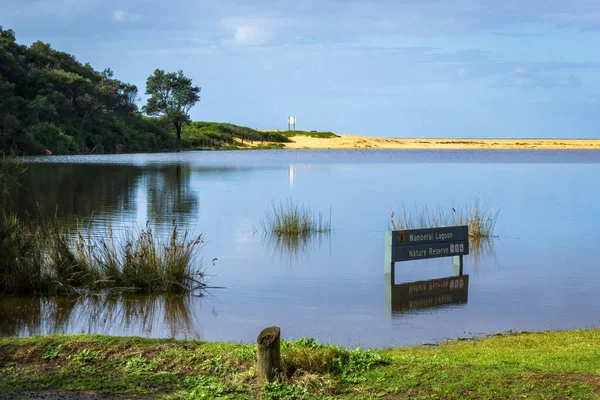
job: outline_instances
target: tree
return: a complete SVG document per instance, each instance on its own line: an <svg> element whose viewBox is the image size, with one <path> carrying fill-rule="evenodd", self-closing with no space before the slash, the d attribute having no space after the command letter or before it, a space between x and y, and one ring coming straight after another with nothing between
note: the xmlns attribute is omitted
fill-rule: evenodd
<svg viewBox="0 0 600 400"><path fill-rule="evenodd" d="M143 109L148 115L163 116L175 127L178 142L181 137L181 130L184 123L190 121L189 111L194 104L200 100L199 92L201 91L201 87L193 86L191 79L186 77L180 69L177 73L166 73L162 70L156 69L153 74L147 80L146 94L150 96L145 107Z"/></svg>
<svg viewBox="0 0 600 400"><path fill-rule="evenodd" d="M14 31L0 27L0 153L28 154L45 153L48 149L53 153L68 153L80 151L113 152L125 145L125 151L147 151L177 147L174 135L170 135L172 123L165 118L144 118L137 108L138 92L136 86L116 79L112 70L97 71L89 64L82 64L72 55L53 49L50 44L38 41L28 46L18 45Z"/></svg>

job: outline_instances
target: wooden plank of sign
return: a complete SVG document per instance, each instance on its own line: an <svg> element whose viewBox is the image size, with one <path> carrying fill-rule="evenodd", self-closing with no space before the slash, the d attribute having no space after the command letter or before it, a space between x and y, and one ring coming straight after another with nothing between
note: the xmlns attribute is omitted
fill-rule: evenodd
<svg viewBox="0 0 600 400"><path fill-rule="evenodd" d="M456 242L468 240L469 238L468 226L453 226L451 227L447 227L419 229L392 231L392 247L399 246L408 246L425 244L443 242Z"/></svg>
<svg viewBox="0 0 600 400"><path fill-rule="evenodd" d="M456 242L447 242L423 244L407 246L393 246L391 254L392 258L392 262L415 260L421 259L469 255L469 240L464 241Z"/></svg>

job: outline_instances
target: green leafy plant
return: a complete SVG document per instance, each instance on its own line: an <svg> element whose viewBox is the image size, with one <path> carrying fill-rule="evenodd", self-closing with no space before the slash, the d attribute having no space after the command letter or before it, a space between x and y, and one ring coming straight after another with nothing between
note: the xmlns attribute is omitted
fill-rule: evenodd
<svg viewBox="0 0 600 400"><path fill-rule="evenodd" d="M84 349L79 353L73 356L72 355L72 359L83 363L92 362L101 359L102 357L99 352L88 350L90 349Z"/></svg>
<svg viewBox="0 0 600 400"><path fill-rule="evenodd" d="M240 347L235 349L234 352L239 361L246 361L255 360L257 356L257 352L256 345L244 345Z"/></svg>
<svg viewBox="0 0 600 400"><path fill-rule="evenodd" d="M140 374L148 372L153 372L156 368L156 363L144 357L138 356L134 356L127 360L125 364L124 370L131 374Z"/></svg>
<svg viewBox="0 0 600 400"><path fill-rule="evenodd" d="M58 358L61 353L63 349L63 345L53 346L49 345L45 347L45 348L42 355L42 359L47 360L53 360Z"/></svg>

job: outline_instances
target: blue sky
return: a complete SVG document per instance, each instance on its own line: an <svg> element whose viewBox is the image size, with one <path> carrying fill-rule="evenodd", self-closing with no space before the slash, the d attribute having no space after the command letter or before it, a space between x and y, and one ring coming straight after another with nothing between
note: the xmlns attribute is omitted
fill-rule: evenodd
<svg viewBox="0 0 600 400"><path fill-rule="evenodd" d="M297 116L298 128L391 137L564 137L588 138L600 136L600 3L596 0L374 0L236 1L144 0L0 0L0 25L15 30L19 42L27 45L36 40L48 41L57 49L71 53L83 62L90 62L98 71L110 66L119 79L136 84L143 95L146 77L156 68L182 71L202 87L202 100L190 112L195 120L225 121L265 129L285 129L288 114Z"/></svg>

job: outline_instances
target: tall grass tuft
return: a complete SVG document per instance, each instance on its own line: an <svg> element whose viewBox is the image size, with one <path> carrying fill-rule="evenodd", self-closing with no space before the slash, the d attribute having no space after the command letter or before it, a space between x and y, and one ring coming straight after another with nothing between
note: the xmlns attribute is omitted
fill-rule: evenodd
<svg viewBox="0 0 600 400"><path fill-rule="evenodd" d="M303 205L297 204L292 199L287 202L272 203L263 222L263 226L266 231L276 236L283 237L308 237L313 234L331 232L331 212L329 219L325 219L322 214L311 209Z"/></svg>
<svg viewBox="0 0 600 400"><path fill-rule="evenodd" d="M430 210L426 207L417 210L413 213L408 212L404 206L398 216L392 211L391 218L391 225L393 230L415 229L465 225L469 225L469 235L472 239L491 238L496 236L495 231L499 210L495 211L491 210L482 202L478 195L470 207L464 206L459 208Z"/></svg>
<svg viewBox="0 0 600 400"><path fill-rule="evenodd" d="M160 291L179 292L204 288L204 274L198 266L198 257L202 242L202 235L190 238L187 231L181 235L175 225L168 239L157 238L149 227L143 230L126 230L123 237L115 238L111 227L105 235L93 235L91 230L81 226L73 233L61 228L56 220L42 218L41 222L33 223L24 222L15 216L3 214L0 218L0 293L41 294L52 293L70 294L103 289L127 289L154 292Z"/></svg>
<svg viewBox="0 0 600 400"><path fill-rule="evenodd" d="M25 173L27 169L22 160L16 157L4 155L3 153L0 158L0 208L3 212L7 200L10 200L9 192L12 187L19 186L21 176Z"/></svg>
<svg viewBox="0 0 600 400"><path fill-rule="evenodd" d="M187 232L180 234L175 226L172 230L169 240L164 242L155 238L152 230L148 227L140 232L138 236L127 241L124 248L125 258L121 269L124 284L148 291L153 291L157 290L175 292L185 290L202 285L201 279L204 275L200 271L193 268L199 246L203 243L201 235L190 239Z"/></svg>
<svg viewBox="0 0 600 400"><path fill-rule="evenodd" d="M21 293L34 292L41 287L44 279L44 269L43 256L40 250L39 238L41 237L39 228L25 225L16 215L8 215L3 212L0 216L0 292Z"/></svg>

